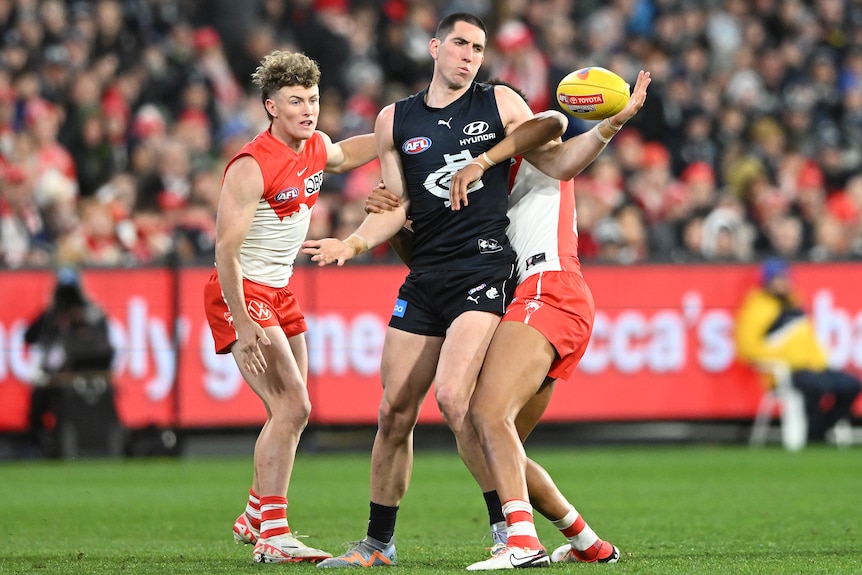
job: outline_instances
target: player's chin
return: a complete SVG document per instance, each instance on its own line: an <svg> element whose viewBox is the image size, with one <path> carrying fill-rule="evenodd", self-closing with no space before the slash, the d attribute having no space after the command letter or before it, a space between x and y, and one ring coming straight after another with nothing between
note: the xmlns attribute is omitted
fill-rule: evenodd
<svg viewBox="0 0 862 575"><path fill-rule="evenodd" d="M297 131L300 136L305 138L309 138L315 131L316 127L316 123L302 123L297 126Z"/></svg>
<svg viewBox="0 0 862 575"><path fill-rule="evenodd" d="M475 75L471 73L465 73L457 72L453 74L450 80L450 88L457 90L461 89L470 84L474 80Z"/></svg>

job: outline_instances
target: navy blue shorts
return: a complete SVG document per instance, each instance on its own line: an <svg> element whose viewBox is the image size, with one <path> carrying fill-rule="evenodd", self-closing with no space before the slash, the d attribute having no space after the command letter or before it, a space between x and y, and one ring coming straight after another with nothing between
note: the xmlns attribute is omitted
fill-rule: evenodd
<svg viewBox="0 0 862 575"><path fill-rule="evenodd" d="M453 321L464 312L474 310L489 312L502 316L513 295L516 283L514 266L478 270L410 272L400 289L389 324L393 328L420 335L445 336L446 331Z"/></svg>

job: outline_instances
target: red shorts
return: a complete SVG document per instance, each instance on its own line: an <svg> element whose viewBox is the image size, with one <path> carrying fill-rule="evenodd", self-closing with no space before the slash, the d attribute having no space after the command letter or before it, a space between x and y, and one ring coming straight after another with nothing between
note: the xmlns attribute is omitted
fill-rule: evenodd
<svg viewBox="0 0 862 575"><path fill-rule="evenodd" d="M560 357L553 363L548 375L554 378L566 378L570 376L585 352L591 336L595 311L593 297L583 277L579 273L550 271L532 275L517 286L514 299L508 306L502 321L517 321L533 326L553 345Z"/></svg>
<svg viewBox="0 0 862 575"><path fill-rule="evenodd" d="M251 318L263 327L280 326L288 338L306 332L307 326L297 300L288 287L274 288L243 279L243 288L246 305ZM230 348L237 338L233 325L231 314L222 294L216 270L214 270L204 288L204 304L206 316L212 332L216 351L219 355L229 353Z"/></svg>

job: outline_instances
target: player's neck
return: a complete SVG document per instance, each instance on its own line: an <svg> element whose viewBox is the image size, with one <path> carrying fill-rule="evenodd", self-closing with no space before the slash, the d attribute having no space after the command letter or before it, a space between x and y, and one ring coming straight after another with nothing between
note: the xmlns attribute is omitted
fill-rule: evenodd
<svg viewBox="0 0 862 575"><path fill-rule="evenodd" d="M432 81L426 93L424 102L428 107L438 109L444 108L452 103L462 96L469 88L472 84L472 82L462 87L456 88L439 81Z"/></svg>
<svg viewBox="0 0 862 575"><path fill-rule="evenodd" d="M303 138L299 139L293 136L285 130L280 128L275 124L271 124L269 132L273 137L293 150L297 153L300 153L303 149L307 139Z"/></svg>

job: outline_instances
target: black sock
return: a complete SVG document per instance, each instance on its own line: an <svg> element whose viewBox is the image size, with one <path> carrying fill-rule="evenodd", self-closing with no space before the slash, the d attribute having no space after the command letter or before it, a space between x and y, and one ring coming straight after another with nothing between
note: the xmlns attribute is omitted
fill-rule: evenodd
<svg viewBox="0 0 862 575"><path fill-rule="evenodd" d="M368 536L383 543L389 543L392 539L394 532L398 507L394 507L386 506L370 502L370 515L367 533Z"/></svg>
<svg viewBox="0 0 862 575"><path fill-rule="evenodd" d="M497 490L487 492L483 493L491 525L506 520L502 510L502 504L499 498Z"/></svg>

